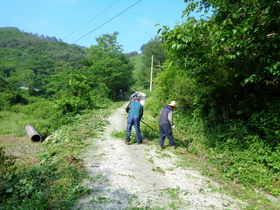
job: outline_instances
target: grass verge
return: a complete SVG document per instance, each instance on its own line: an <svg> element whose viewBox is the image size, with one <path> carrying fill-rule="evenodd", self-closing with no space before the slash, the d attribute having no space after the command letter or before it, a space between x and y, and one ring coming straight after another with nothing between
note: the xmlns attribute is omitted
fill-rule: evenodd
<svg viewBox="0 0 280 210"><path fill-rule="evenodd" d="M21 209L69 209L76 201L76 200L89 191L80 185L81 181L87 176L84 169L83 161L77 158L87 145L85 139L97 136L107 123L106 118L111 110L121 105L115 102L111 107L104 109L92 110L80 115L75 116L70 123L61 127L50 135L42 142L32 142L27 136L23 130L23 124L27 122L27 116L21 112L22 117L20 122L14 119L15 115L11 114L9 120L14 122L14 129L8 125L6 127L2 124L0 136L0 156L1 160L0 167L0 194L1 198L0 205L0 210ZM7 111L0 113L0 119L7 121L8 119Z"/></svg>

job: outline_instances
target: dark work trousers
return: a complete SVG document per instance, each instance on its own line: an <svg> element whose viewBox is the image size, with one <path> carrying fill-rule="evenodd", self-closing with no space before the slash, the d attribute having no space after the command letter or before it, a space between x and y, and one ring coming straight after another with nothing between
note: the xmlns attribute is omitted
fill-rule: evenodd
<svg viewBox="0 0 280 210"><path fill-rule="evenodd" d="M160 124L159 127L160 135L159 140L159 144L160 146L164 146L165 137L167 137L169 140L169 142L171 146L175 146L174 139L172 133L172 131L171 126L163 124Z"/></svg>

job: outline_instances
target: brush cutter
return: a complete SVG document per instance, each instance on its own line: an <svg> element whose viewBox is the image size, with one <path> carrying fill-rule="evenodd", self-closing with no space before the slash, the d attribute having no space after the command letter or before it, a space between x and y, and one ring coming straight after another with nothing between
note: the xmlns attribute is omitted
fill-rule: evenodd
<svg viewBox="0 0 280 210"><path fill-rule="evenodd" d="M185 147L189 147L188 146L190 142L189 141L185 141L185 140L182 135L176 128L175 126L174 129L179 137L182 138L182 141Z"/></svg>
<svg viewBox="0 0 280 210"><path fill-rule="evenodd" d="M182 138L183 142L184 140L184 139L182 135L181 136L181 132L180 134L179 131L175 128L177 127L173 127L179 137Z"/></svg>
<svg viewBox="0 0 280 210"><path fill-rule="evenodd" d="M154 129L150 126L141 120L141 122L147 126L148 127L155 131L155 129Z"/></svg>

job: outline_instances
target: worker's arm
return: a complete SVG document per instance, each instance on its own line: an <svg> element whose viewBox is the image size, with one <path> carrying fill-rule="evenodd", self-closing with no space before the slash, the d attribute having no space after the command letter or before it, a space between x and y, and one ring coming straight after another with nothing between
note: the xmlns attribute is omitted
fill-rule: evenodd
<svg viewBox="0 0 280 210"><path fill-rule="evenodd" d="M131 106L132 101L130 101L126 108L126 111L128 114Z"/></svg>

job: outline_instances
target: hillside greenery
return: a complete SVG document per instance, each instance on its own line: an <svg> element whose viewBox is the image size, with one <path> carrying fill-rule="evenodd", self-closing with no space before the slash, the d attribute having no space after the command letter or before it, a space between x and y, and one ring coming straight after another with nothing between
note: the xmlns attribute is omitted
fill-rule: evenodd
<svg viewBox="0 0 280 210"><path fill-rule="evenodd" d="M125 56L117 40L118 32L103 35L96 38L97 44L87 49L79 46L69 45L54 38L25 33L15 28L0 28L0 132L1 138L0 163L0 209L12 209L17 206L21 209L69 209L77 199L88 191L79 184L85 175L82 161L76 158L87 143L86 138L96 137L106 124L106 117L110 114L110 110L122 104L119 89L125 90L129 94L137 90L147 93L147 100L145 104L145 122L156 128L160 108L173 100L177 100L178 108L174 112L174 123L185 139L175 137L180 149L178 155L192 156L203 165L204 174L211 176L218 174L244 188L253 189L278 198L280 194L280 140L279 84L280 60L279 1L261 0L240 0L236 1L224 0L185 0L187 6L182 15L187 19L171 28L162 25L157 35L141 47L142 54L132 53ZM28 123L39 129L45 141L41 144L35 144L28 141L23 128ZM272 209L269 201L252 199L250 209ZM206 12L212 10L212 17L203 16L200 21L188 15L194 11ZM144 131L143 135L152 141L157 141L157 133ZM153 55L153 91L149 92L151 63ZM27 160L18 153L22 153L33 160ZM22 146L23 141L27 146Z"/></svg>
<svg viewBox="0 0 280 210"><path fill-rule="evenodd" d="M114 100L119 99L119 89L128 90L133 83L132 74L133 67L130 61L122 52L121 46L117 42L118 31L111 35L107 34L96 38L98 44L94 45L87 49L77 46L73 46L59 41L51 41L26 33L21 32L13 28L0 28L0 34L1 38L0 45L0 53L1 57L0 62L1 87L3 91L1 91L0 110L19 103L24 104L28 104L28 98L24 95L37 96L57 100L57 107L63 114L70 113L74 114L79 112L84 109L98 107L107 100ZM21 91L20 87L28 89Z"/></svg>
<svg viewBox="0 0 280 210"><path fill-rule="evenodd" d="M16 28L0 28L0 51L1 55L0 62L1 87L0 92L0 132L1 136L0 153L1 162L0 167L0 209L65 209L69 209L73 204L75 200L87 192L80 184L85 175L82 160L77 159L78 155L87 144L85 140L89 137L95 137L106 123L106 116L111 112L109 108L119 106L116 102L121 100L119 89L128 90L133 83L132 72L133 66L129 59L123 54L120 46L117 42L118 31L111 34L106 34L96 38L97 44L87 49L77 46L68 45L56 39L50 39L23 32ZM29 124L37 129L43 139L43 144L35 144L26 138L24 127Z"/></svg>
<svg viewBox="0 0 280 210"><path fill-rule="evenodd" d="M217 169L230 179L238 183L255 186L277 196L280 196L280 155L279 133L280 117L279 96L280 90L279 86L280 58L280 31L278 27L280 20L277 12L280 8L280 1L262 1L256 0L246 1L240 0L236 1L204 0L198 1L186 0L188 6L184 12L186 19L183 23L175 25L173 29L163 25L159 31L168 58L164 69L155 80L157 87L153 95L154 99L147 107L155 110L154 117L158 114L159 105L163 105L168 101L174 100L178 101L177 123L186 134L199 131L203 133L205 137L199 142L213 154L207 157L207 161L217 163ZM213 16L206 19L197 20L187 15L194 11L207 11L213 9Z"/></svg>

